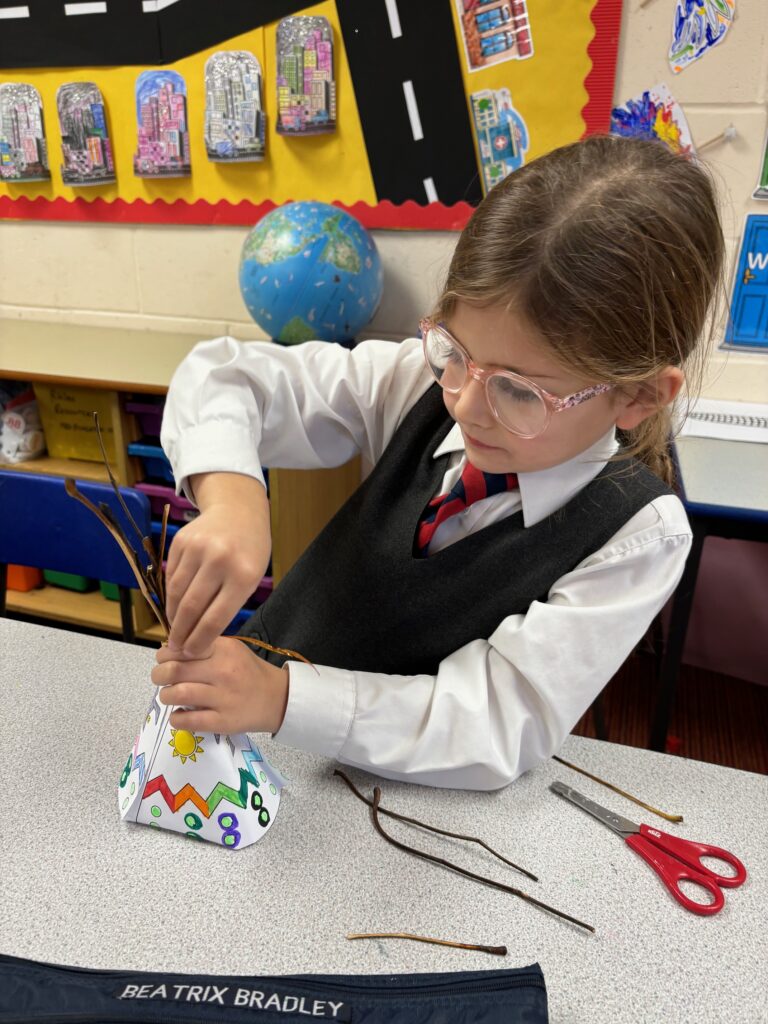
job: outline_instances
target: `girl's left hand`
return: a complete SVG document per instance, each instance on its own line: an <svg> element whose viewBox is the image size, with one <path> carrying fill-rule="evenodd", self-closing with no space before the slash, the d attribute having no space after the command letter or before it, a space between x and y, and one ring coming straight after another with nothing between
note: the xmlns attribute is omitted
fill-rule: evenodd
<svg viewBox="0 0 768 1024"><path fill-rule="evenodd" d="M275 666L252 653L246 646L235 638L219 637L202 657L185 656L164 646L156 654L157 665L151 672L152 683L163 687L158 697L163 704L183 706L192 710L175 710L169 719L173 728L214 733L277 732L282 724L288 699L289 679L288 668Z"/></svg>

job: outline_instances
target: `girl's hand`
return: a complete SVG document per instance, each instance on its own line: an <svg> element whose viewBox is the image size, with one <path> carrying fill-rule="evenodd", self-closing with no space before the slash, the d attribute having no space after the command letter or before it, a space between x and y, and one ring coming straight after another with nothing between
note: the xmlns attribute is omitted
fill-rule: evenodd
<svg viewBox="0 0 768 1024"><path fill-rule="evenodd" d="M156 654L157 665L151 672L152 683L163 687L158 698L165 705L182 705L193 710L175 710L169 719L172 727L195 732L206 732L226 734L244 732L277 732L282 723L288 698L289 676L287 667L279 668L261 659L235 638L219 637L201 658L185 658L163 646Z"/></svg>
<svg viewBox="0 0 768 1024"><path fill-rule="evenodd" d="M195 476L192 483L201 511L199 516L180 530L171 544L166 572L167 610L171 628L168 642L170 650L200 657L210 648L263 578L269 563L271 544L269 524L269 505L264 488L259 481L242 475L221 473Z"/></svg>

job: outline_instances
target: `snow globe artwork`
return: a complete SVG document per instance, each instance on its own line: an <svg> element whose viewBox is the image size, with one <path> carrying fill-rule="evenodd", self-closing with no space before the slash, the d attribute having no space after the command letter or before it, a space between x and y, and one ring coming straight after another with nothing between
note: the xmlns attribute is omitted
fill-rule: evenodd
<svg viewBox="0 0 768 1024"><path fill-rule="evenodd" d="M63 162L61 166L63 184L74 186L85 186L111 183L115 181L114 159L107 125L105 105L100 90L93 82L72 82L60 86L56 95L57 108L61 133Z"/></svg>
<svg viewBox="0 0 768 1024"><path fill-rule="evenodd" d="M50 180L47 143L45 133L42 103L38 90L32 85L24 83L2 83L0 87L0 179L9 183L43 181Z"/></svg>
<svg viewBox="0 0 768 1024"><path fill-rule="evenodd" d="M143 72L138 76L136 84L136 108L138 127L138 145L134 158L134 174L139 177L159 178L188 176L191 172L186 85L182 75L170 70L152 70Z"/></svg>
<svg viewBox="0 0 768 1024"><path fill-rule="evenodd" d="M336 126L336 85L334 77L333 48L333 30L327 19L321 16L289 16L280 21L277 31L277 51L278 133L285 135L310 135L334 131Z"/></svg>
<svg viewBox="0 0 768 1024"><path fill-rule="evenodd" d="M205 66L205 94L206 98L204 134L207 156L213 162L240 162L260 160L264 157L266 117L262 104L262 71L259 61L252 53L245 51L218 51L208 59Z"/></svg>

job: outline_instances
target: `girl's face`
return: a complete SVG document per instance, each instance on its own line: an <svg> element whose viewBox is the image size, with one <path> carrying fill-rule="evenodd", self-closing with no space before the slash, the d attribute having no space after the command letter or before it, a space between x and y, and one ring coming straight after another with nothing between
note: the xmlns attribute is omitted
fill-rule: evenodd
<svg viewBox="0 0 768 1024"><path fill-rule="evenodd" d="M485 472L532 472L549 468L565 462L591 447L615 425L630 398L615 390L598 395L579 405L553 414L544 432L534 438L524 438L509 432L494 416L487 402L484 385L469 375L462 391L457 394L442 391L446 408L461 429L468 457L473 465ZM565 397L600 382L581 378L558 363L542 336L517 314L499 307L477 308L460 301L445 322L446 327L468 353L473 362L484 369L507 369L527 378L555 396Z"/></svg>

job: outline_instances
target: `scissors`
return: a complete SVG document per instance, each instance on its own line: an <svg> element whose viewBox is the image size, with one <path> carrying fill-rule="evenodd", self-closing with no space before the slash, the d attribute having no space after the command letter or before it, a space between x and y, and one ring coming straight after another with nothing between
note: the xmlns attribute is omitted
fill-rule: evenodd
<svg viewBox="0 0 768 1024"><path fill-rule="evenodd" d="M731 853L718 847L679 838L643 824L638 825L598 804L561 782L555 781L549 786L552 791L577 805L624 837L627 844L647 862L660 877L675 899L691 912L702 915L714 915L722 909L725 902L721 887L738 887L746 880L747 872L742 862ZM687 897L678 884L682 880L693 882L708 891L713 897L713 903L701 904ZM736 873L732 875L719 875L701 862L702 855L719 859L734 867Z"/></svg>

